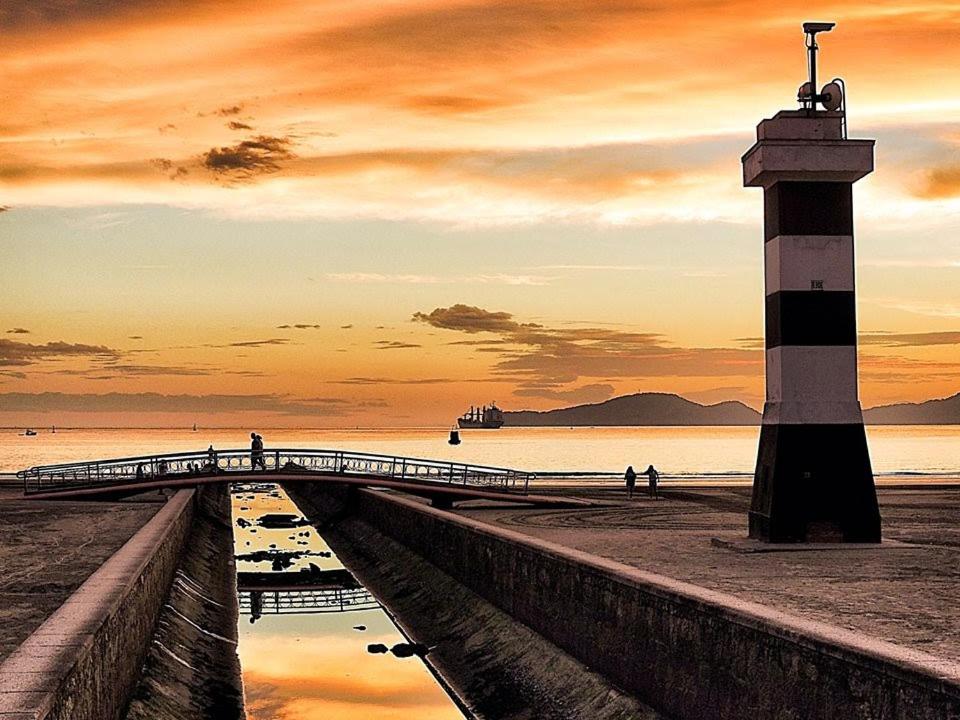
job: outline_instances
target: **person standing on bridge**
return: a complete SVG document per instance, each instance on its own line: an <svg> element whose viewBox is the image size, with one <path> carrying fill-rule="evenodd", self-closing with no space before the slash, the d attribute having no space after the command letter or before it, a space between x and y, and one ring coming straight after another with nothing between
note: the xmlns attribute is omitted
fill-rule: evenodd
<svg viewBox="0 0 960 720"><path fill-rule="evenodd" d="M205 472L216 473L218 469L218 461L217 454L212 444L208 446L207 455L207 464L204 470Z"/></svg>

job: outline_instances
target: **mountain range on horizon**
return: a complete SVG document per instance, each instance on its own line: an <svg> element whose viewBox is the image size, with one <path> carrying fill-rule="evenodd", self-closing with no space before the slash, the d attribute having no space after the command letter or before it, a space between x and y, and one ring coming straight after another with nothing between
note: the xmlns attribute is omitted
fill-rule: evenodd
<svg viewBox="0 0 960 720"><path fill-rule="evenodd" d="M505 426L511 426L751 426L760 424L761 413L739 401L727 401L705 405L671 393L644 392L612 398L599 403L585 404L545 411L533 411L529 410L504 412ZM960 392L950 397L914 403L901 403L874 407L864 411L864 422L869 425L935 425L960 424Z"/></svg>

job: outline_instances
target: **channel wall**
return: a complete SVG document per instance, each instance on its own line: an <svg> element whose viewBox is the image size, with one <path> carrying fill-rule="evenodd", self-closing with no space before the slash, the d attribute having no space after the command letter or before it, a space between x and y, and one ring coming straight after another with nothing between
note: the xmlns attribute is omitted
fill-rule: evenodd
<svg viewBox="0 0 960 720"><path fill-rule="evenodd" d="M70 596L63 604L0 665L0 720L114 720L122 716L135 686L155 627L172 582L194 519L197 491L190 489L177 491L153 517Z"/></svg>
<svg viewBox="0 0 960 720"><path fill-rule="evenodd" d="M362 490L350 493L301 483L296 494L327 504L333 495L345 503L341 516L354 515L418 554L440 570L658 711L679 719L772 718L903 720L947 720L960 718L960 664L878 640L834 626L793 616L764 606L437 509L389 492Z"/></svg>

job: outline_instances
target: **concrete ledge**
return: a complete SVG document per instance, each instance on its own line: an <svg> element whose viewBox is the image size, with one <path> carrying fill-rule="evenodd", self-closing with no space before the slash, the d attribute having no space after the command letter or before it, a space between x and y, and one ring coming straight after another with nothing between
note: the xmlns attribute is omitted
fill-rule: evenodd
<svg viewBox="0 0 960 720"><path fill-rule="evenodd" d="M34 720L61 718L73 720L112 720L121 716L134 686L161 607L171 582L193 518L195 490L178 491L146 524L78 588L76 592L0 665L0 720L27 718Z"/></svg>
<svg viewBox="0 0 960 720"><path fill-rule="evenodd" d="M382 492L360 491L354 503L360 517L429 560L443 571L656 708L678 718L868 718L872 720L960 718L960 664L878 640L842 628L800 618L761 605L435 509Z"/></svg>

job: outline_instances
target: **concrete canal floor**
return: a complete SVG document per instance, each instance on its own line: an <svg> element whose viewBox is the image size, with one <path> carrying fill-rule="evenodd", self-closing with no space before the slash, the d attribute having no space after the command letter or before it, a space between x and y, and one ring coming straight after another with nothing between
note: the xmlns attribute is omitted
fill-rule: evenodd
<svg viewBox="0 0 960 720"><path fill-rule="evenodd" d="M745 552L750 488L667 488L659 501L639 495L628 501L621 489L559 490L603 504L590 509L558 510L464 504L456 510L462 515L741 598L942 657L960 661L960 612L955 601L960 595L960 487L878 488L886 541L882 546L821 549L786 549L774 552ZM738 551L712 543L714 538L740 546Z"/></svg>
<svg viewBox="0 0 960 720"><path fill-rule="evenodd" d="M120 502L54 502L23 499L20 485L0 485L0 590L0 661L7 657L103 563L145 524L163 504L164 499L155 493Z"/></svg>

